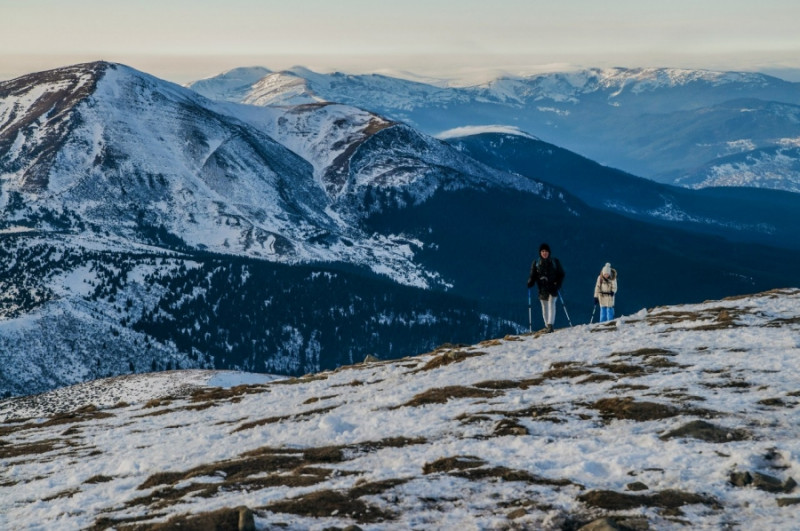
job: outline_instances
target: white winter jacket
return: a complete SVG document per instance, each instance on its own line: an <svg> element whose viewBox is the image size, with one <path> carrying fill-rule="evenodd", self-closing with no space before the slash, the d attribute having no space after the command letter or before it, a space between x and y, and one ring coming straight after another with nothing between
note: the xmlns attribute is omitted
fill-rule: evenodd
<svg viewBox="0 0 800 531"><path fill-rule="evenodd" d="M603 277L602 273L599 275L595 286L594 297L598 299L600 307L613 307L617 290L617 274L616 270L612 268L611 273L608 279Z"/></svg>

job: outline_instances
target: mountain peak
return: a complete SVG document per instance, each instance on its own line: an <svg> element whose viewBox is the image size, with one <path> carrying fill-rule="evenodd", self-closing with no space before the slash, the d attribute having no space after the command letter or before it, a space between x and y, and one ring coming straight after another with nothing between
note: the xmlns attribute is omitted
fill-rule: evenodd
<svg viewBox="0 0 800 531"><path fill-rule="evenodd" d="M58 148L73 126L70 116L75 107L94 93L99 82L109 69L115 69L118 65L101 61L70 66L32 74L0 83L0 154L0 166L20 172L19 179L20 188L28 191L41 190L47 187L47 176ZM39 161L36 167L26 166L26 161Z"/></svg>

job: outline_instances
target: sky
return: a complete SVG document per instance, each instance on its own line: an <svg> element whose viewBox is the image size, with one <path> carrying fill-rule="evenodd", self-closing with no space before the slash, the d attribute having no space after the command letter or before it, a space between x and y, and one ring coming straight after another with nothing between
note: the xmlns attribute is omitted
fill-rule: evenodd
<svg viewBox="0 0 800 531"><path fill-rule="evenodd" d="M0 0L0 80L73 63L101 60L120 62L171 81L186 82L212 76L234 67L259 65L275 70L301 65L323 72L409 72L422 76L461 78L494 73L522 74L584 67L641 66L763 71L800 79L800 2L793 0L674 0L667 2L632 0L496 0L490 3L483 0L336 0L137 0Z"/></svg>

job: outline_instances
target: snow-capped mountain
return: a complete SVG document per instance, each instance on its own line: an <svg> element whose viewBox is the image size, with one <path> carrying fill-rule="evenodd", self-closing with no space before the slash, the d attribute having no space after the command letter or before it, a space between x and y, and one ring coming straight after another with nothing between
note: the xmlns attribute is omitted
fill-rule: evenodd
<svg viewBox="0 0 800 531"><path fill-rule="evenodd" d="M800 137L800 123L795 117L800 100L800 85L761 74L671 69L593 69L576 72L500 78L474 87L447 87L376 75L319 74L298 67L290 71L270 74L270 82L264 80L254 83L250 93L239 100L263 105L327 101L358 106L411 125L432 135L457 127L498 124L515 127L610 166L663 182L670 182L690 171L733 153L780 146ZM741 171L738 180L749 185L748 171ZM225 94L206 91L208 97L230 99ZM792 189L791 179L778 189ZM757 167L753 169L757 179L761 171Z"/></svg>
<svg viewBox="0 0 800 531"><path fill-rule="evenodd" d="M796 527L800 470L800 434L796 420L800 316L800 290L794 288L697 304L644 309L616 320L543 335L510 336L473 345L453 346L398 360L361 363L296 379L272 380L228 373L184 371L103 380L38 396L0 401L0 527L9 528L124 529L130 527L246 529L457 529L717 529L731 527L788 531Z"/></svg>
<svg viewBox="0 0 800 531"><path fill-rule="evenodd" d="M209 100L194 92L121 65L94 62L0 83L0 342L3 357L0 394L29 394L105 376L168 369L215 368L298 375L358 362L372 352L392 356L429 350L440 344L473 342L530 329L525 281L539 242L549 240L569 273L563 296L575 323L588 322L592 307L587 303L600 265L611 260L624 280L626 295L620 298L620 311L680 301L691 302L789 285L796 277L797 251L757 245L758 252L742 253L740 244L723 231L721 238L655 225L588 206L563 188L492 167L407 125L348 105L320 103L276 108ZM690 282L652 282L673 276L678 267Z"/></svg>
<svg viewBox="0 0 800 531"><path fill-rule="evenodd" d="M46 209L131 240L142 240L142 234L153 227L161 227L190 247L293 263L316 260L349 262L396 274L395 278L416 285L427 286L426 273L410 262L409 241L362 233L357 224L360 214L345 202L359 201L366 189L407 192L420 200L448 181L454 186L511 185L537 193L541 187L524 179L484 177L486 170L441 142L415 133L409 128L354 109L324 106L261 113L251 108L232 110L216 107L194 93L116 64L98 63L48 73L52 80L30 75L0 87L4 99L0 115L6 118L0 137L5 152L0 161L4 189L0 205L7 210L6 223L29 225L36 209ZM353 154L369 139L376 145L357 172L349 170ZM277 134L294 149L303 148L303 159L268 135ZM235 111L241 119L257 120L260 129L222 113ZM403 162L387 167L386 157ZM46 103L58 100L55 114ZM26 201L15 201L16 194L27 194ZM307 148L288 138L303 138Z"/></svg>
<svg viewBox="0 0 800 531"><path fill-rule="evenodd" d="M191 83L191 88L195 91L207 97L211 97L215 99L221 99L233 101L241 101L252 90L252 86L260 80L271 73L269 69L262 67L242 67L230 70L216 76Z"/></svg>

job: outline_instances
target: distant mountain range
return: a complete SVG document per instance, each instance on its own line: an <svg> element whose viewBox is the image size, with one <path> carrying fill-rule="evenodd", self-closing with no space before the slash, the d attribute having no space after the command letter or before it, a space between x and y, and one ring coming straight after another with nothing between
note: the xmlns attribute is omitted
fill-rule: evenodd
<svg viewBox="0 0 800 531"><path fill-rule="evenodd" d="M319 74L301 67L281 72L238 70L188 85L208 97L259 105L290 105L323 101L344 103L370 110L393 120L404 122L434 136L460 126L499 125L513 126L606 165L661 182L701 186L738 185L800 192L796 152L783 150L777 172L764 168L762 150L796 147L800 139L800 85L761 74L668 69L593 69L576 72L500 78L482 85L467 87L438 86L378 75ZM738 165L728 165L727 157L740 156ZM713 170L718 178L706 177Z"/></svg>
<svg viewBox="0 0 800 531"><path fill-rule="evenodd" d="M387 359L423 352L443 343L473 342L538 327L538 318L529 324L525 280L540 241L549 241L568 271L563 296L575 323L590 320L592 286L601 265L610 260L620 272L619 314L661 304L698 301L794 284L800 253L784 213L794 208L794 193L737 200L743 211L728 206L727 196L665 187L616 172L614 183L629 183L632 191L611 204L612 192L592 203L583 191L588 185L565 170L529 174L514 167L513 150L486 157L479 145L502 140L510 147L518 138L436 139L407 125L349 105L323 103L270 107L210 100L195 92L121 65L99 62L43 72L0 83L0 353L0 393L25 394L114 374L177 368L211 367L297 375L359 361L369 353ZM561 151L540 164L582 164L605 177L609 171L573 154ZM773 210L758 223L760 202L772 199Z"/></svg>
<svg viewBox="0 0 800 531"><path fill-rule="evenodd" d="M448 136L447 141L464 153L492 167L561 187L590 206L638 220L706 234L722 236L736 241L765 244L800 249L800 216L800 195L782 191L736 187L712 187L694 190L658 183L609 168L564 149L532 137L512 132L482 131L477 128L470 133L466 132L461 136Z"/></svg>

